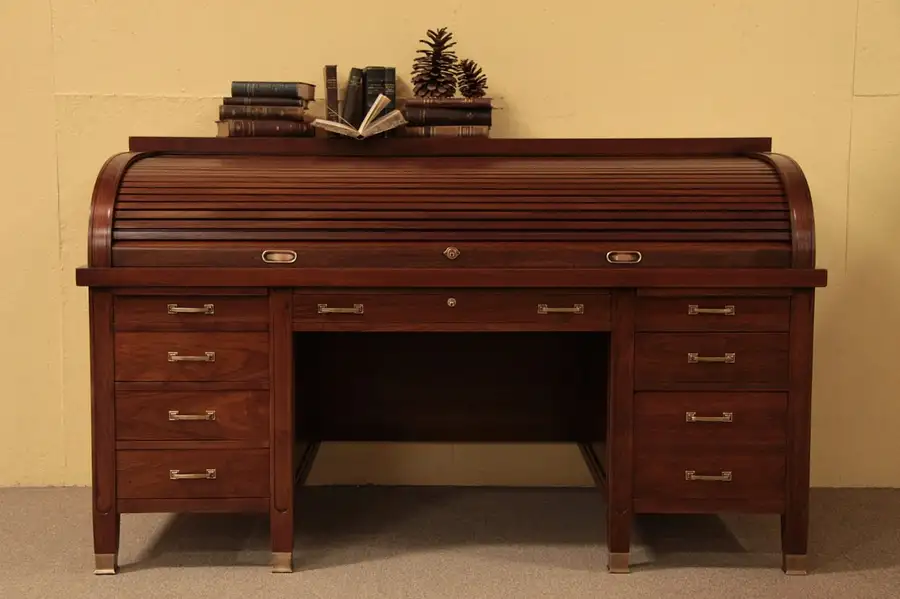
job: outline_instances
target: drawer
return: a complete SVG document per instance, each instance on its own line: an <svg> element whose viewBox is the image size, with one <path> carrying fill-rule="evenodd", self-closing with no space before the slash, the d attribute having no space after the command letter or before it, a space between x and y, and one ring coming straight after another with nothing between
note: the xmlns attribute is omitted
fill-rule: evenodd
<svg viewBox="0 0 900 599"><path fill-rule="evenodd" d="M789 378L788 337L787 333L639 333L635 335L635 390L701 390L705 389L786 390Z"/></svg>
<svg viewBox="0 0 900 599"><path fill-rule="evenodd" d="M188 295L170 296L117 296L114 301L114 317L115 329L121 331L151 330L168 331L201 331L205 330L234 331L263 331L268 329L268 298L264 296L192 296Z"/></svg>
<svg viewBox="0 0 900 599"><path fill-rule="evenodd" d="M262 390L250 391L117 391L116 396L116 431L118 440L246 440L267 441L269 437L269 392Z"/></svg>
<svg viewBox="0 0 900 599"><path fill-rule="evenodd" d="M359 330L382 331L414 330L539 331L577 331L610 330L610 299L607 293L565 292L530 290L513 290L493 291L448 289L409 292L397 291L323 292L301 291L295 293L293 323L295 330Z"/></svg>
<svg viewBox="0 0 900 599"><path fill-rule="evenodd" d="M117 381L245 381L267 382L269 377L269 341L267 333L205 332L122 332L115 335L115 376Z"/></svg>
<svg viewBox="0 0 900 599"><path fill-rule="evenodd" d="M133 450L117 452L117 493L119 498L188 498L269 497L269 452L265 449L247 450Z"/></svg>
<svg viewBox="0 0 900 599"><path fill-rule="evenodd" d="M635 321L636 331L758 331L785 332L789 330L790 316L790 298L786 297L641 297L637 298Z"/></svg>
<svg viewBox="0 0 900 599"><path fill-rule="evenodd" d="M769 503L783 499L785 484L785 456L778 450L737 452L717 451L674 452L670 451L637 451L635 453L635 470L634 491L635 501L654 499L675 503L680 499L736 501L751 504L756 501Z"/></svg>
<svg viewBox="0 0 900 599"><path fill-rule="evenodd" d="M783 449L785 443L787 394L774 392L726 393L720 392L643 392L635 394L634 415L635 446L641 449L661 448L676 451L680 448L692 447L716 451L725 448L764 446Z"/></svg>

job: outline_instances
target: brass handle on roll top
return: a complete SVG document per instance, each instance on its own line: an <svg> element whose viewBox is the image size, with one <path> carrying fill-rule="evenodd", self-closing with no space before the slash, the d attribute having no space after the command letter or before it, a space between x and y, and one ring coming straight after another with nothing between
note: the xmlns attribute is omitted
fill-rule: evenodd
<svg viewBox="0 0 900 599"><path fill-rule="evenodd" d="M188 314L196 314L213 315L215 312L215 308L214 304L206 304L202 307L190 308L192 307L179 307L178 304L167 304L167 313L171 315L187 313Z"/></svg>
<svg viewBox="0 0 900 599"><path fill-rule="evenodd" d="M261 255L263 262L270 264L289 264L294 263L297 259L297 252L290 250L264 250Z"/></svg>
<svg viewBox="0 0 900 599"><path fill-rule="evenodd" d="M642 253L638 251L633 251L630 250L626 251L610 251L606 253L606 258L609 263L616 264L635 264L641 262L642 258Z"/></svg>

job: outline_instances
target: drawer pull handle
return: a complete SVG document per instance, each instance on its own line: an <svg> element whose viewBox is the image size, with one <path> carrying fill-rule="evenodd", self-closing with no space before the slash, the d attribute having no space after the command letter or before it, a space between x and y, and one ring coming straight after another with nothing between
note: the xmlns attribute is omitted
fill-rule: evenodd
<svg viewBox="0 0 900 599"><path fill-rule="evenodd" d="M217 478L217 473L215 468L211 468L201 473L183 473L179 470L175 469L169 471L169 476L170 480L213 480Z"/></svg>
<svg viewBox="0 0 900 599"><path fill-rule="evenodd" d="M261 255L263 262L270 264L289 264L294 263L297 259L297 252L290 250L264 250Z"/></svg>
<svg viewBox="0 0 900 599"><path fill-rule="evenodd" d="M609 263L617 264L618 263L626 263L635 264L641 262L642 258L641 252L637 251L611 251L606 254L606 258Z"/></svg>
<svg viewBox="0 0 900 599"><path fill-rule="evenodd" d="M205 355L201 356L181 356L176 352L168 352L168 362L216 362L215 352L205 352Z"/></svg>
<svg viewBox="0 0 900 599"><path fill-rule="evenodd" d="M729 423L733 422L733 412L723 412L721 416L697 416L695 412L686 412L686 422L712 422Z"/></svg>
<svg viewBox="0 0 900 599"><path fill-rule="evenodd" d="M690 481L709 481L732 482L732 471L722 471L720 475L700 475L696 474L696 471L690 470L685 471L685 480Z"/></svg>
<svg viewBox="0 0 900 599"><path fill-rule="evenodd" d="M328 307L328 304L317 304L317 310L318 314L364 314L364 304L354 304L352 308Z"/></svg>
<svg viewBox="0 0 900 599"><path fill-rule="evenodd" d="M459 249L455 247L451 246L445 249L443 253L444 256L451 261L457 259L461 253Z"/></svg>
<svg viewBox="0 0 900 599"><path fill-rule="evenodd" d="M688 305L688 315L712 314L734 316L735 314L735 305L727 305L723 308L701 308L697 305Z"/></svg>
<svg viewBox="0 0 900 599"><path fill-rule="evenodd" d="M167 304L167 311L169 315L182 314L195 314L214 315L215 311L214 304L206 304L202 307L180 307L176 304Z"/></svg>
<svg viewBox="0 0 900 599"><path fill-rule="evenodd" d="M168 421L212 421L216 420L216 410L206 410L204 414L180 414L178 410L170 410L168 413Z"/></svg>
<svg viewBox="0 0 900 599"><path fill-rule="evenodd" d="M727 353L723 356L701 356L697 353L688 353L688 363L694 364L699 363L722 363L733 364L736 360L736 353Z"/></svg>
<svg viewBox="0 0 900 599"><path fill-rule="evenodd" d="M537 304L537 313L543 315L553 313L561 313L584 314L584 304L576 304L572 307L568 307L552 308L545 304Z"/></svg>

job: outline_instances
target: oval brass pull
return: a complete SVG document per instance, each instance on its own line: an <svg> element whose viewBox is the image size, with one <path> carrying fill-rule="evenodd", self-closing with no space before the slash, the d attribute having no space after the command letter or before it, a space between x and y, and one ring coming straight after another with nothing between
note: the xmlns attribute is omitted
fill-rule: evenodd
<svg viewBox="0 0 900 599"><path fill-rule="evenodd" d="M452 308L456 306L457 305L457 301L455 298L451 297L449 298L448 298L446 302L448 307Z"/></svg>
<svg viewBox="0 0 900 599"><path fill-rule="evenodd" d="M364 314L364 304L354 304L352 308L330 307L326 304L317 304L317 310L318 314Z"/></svg>
<svg viewBox="0 0 900 599"><path fill-rule="evenodd" d="M444 249L443 255L450 260L454 260L458 258L461 253L459 249L455 247L451 246Z"/></svg>
<svg viewBox="0 0 900 599"><path fill-rule="evenodd" d="M721 416L697 416L696 412L686 412L686 422L710 422L729 423L733 422L733 412L723 412Z"/></svg>
<svg viewBox="0 0 900 599"><path fill-rule="evenodd" d="M635 264L641 262L642 258L641 252L637 251L611 251L606 254L606 258L609 263L626 263Z"/></svg>
<svg viewBox="0 0 900 599"><path fill-rule="evenodd" d="M688 353L688 363L694 364L699 363L726 363L730 364L735 363L736 357L736 353L727 353L723 356L710 356L712 357L701 356L697 353Z"/></svg>
<svg viewBox="0 0 900 599"><path fill-rule="evenodd" d="M183 473L179 470L175 469L169 471L169 476L170 480L213 480L217 478L217 472L215 468L210 468L201 473Z"/></svg>
<svg viewBox="0 0 900 599"><path fill-rule="evenodd" d="M545 304L537 304L537 313L543 315L553 313L563 313L584 314L584 304L574 304L572 308L566 307L552 308Z"/></svg>
<svg viewBox="0 0 900 599"><path fill-rule="evenodd" d="M180 307L176 304L167 304L167 313L171 315L180 314L196 314L213 315L215 312L214 304L206 304L202 307Z"/></svg>
<svg viewBox="0 0 900 599"><path fill-rule="evenodd" d="M732 471L722 471L720 475L700 475L696 474L696 471L690 470L685 471L685 480L690 481L711 481L732 482Z"/></svg>
<svg viewBox="0 0 900 599"><path fill-rule="evenodd" d="M701 308L697 305L688 305L688 315L712 314L723 315L727 315L731 316L735 315L735 305L727 305L723 308Z"/></svg>
<svg viewBox="0 0 900 599"><path fill-rule="evenodd" d="M216 410L206 410L204 414L182 414L177 410L170 410L168 413L168 421L212 421L216 420Z"/></svg>
<svg viewBox="0 0 900 599"><path fill-rule="evenodd" d="M297 252L290 250L266 250L262 252L262 258L263 262L271 264L289 264L294 263L297 259Z"/></svg>
<svg viewBox="0 0 900 599"><path fill-rule="evenodd" d="M207 352L202 356L180 356L178 352L168 352L168 362L215 362L215 352Z"/></svg>

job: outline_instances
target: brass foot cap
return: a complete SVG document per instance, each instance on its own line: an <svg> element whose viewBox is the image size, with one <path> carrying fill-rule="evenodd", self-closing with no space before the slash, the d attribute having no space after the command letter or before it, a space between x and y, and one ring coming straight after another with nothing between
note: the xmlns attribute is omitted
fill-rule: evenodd
<svg viewBox="0 0 900 599"><path fill-rule="evenodd" d="M786 575L807 575L807 555L803 554L785 554L783 557L783 570Z"/></svg>
<svg viewBox="0 0 900 599"><path fill-rule="evenodd" d="M608 570L610 573L621 574L625 574L629 573L629 561L630 553L609 553L608 562Z"/></svg>
<svg viewBox="0 0 900 599"><path fill-rule="evenodd" d="M95 554L95 564L94 575L114 575L117 571L117 554Z"/></svg>
<svg viewBox="0 0 900 599"><path fill-rule="evenodd" d="M292 564L292 553L286 552L273 552L272 557L272 573L292 573L293 569Z"/></svg>

